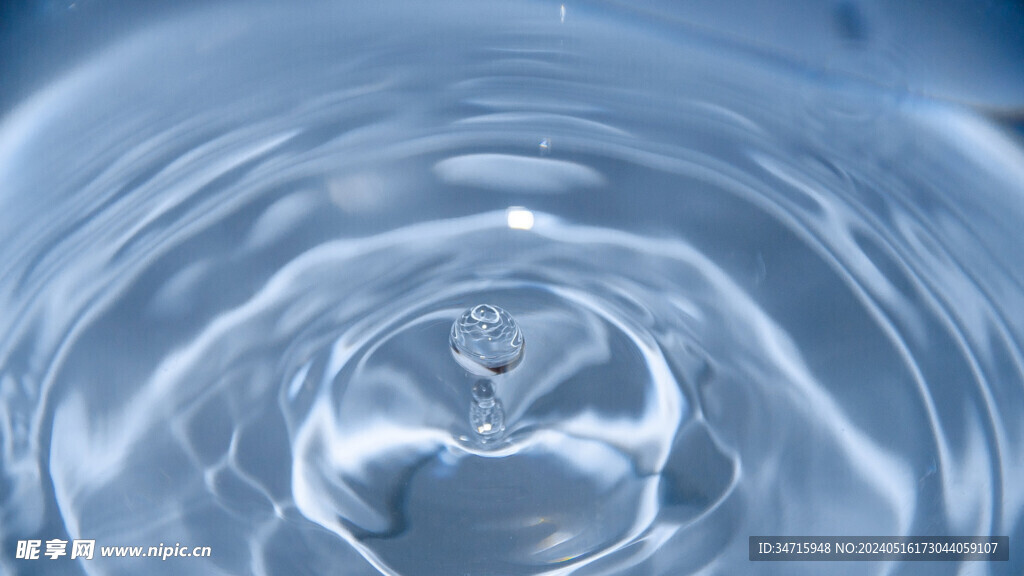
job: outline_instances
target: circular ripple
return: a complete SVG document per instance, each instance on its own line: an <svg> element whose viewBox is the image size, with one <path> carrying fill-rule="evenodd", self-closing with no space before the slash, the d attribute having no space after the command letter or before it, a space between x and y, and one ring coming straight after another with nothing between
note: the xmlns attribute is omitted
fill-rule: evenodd
<svg viewBox="0 0 1024 576"><path fill-rule="evenodd" d="M633 28L580 5L562 19L540 2L373 7L256 8L229 30L212 11L166 22L99 55L5 115L0 126L0 463L0 540L95 538L98 544L210 544L215 557L188 560L197 574L325 573L344 567L353 574L737 573L748 569L749 534L1004 534L1024 538L1021 447L1024 443L1020 255L1021 146L978 114L836 73L804 74L797 63L746 59L750 48ZM451 319L483 301L513 310L531 351L494 385L494 403L450 356ZM99 558L53 567L96 574L180 574L181 563ZM19 562L0 554L0 572L18 572Z"/></svg>
<svg viewBox="0 0 1024 576"><path fill-rule="evenodd" d="M471 263L504 242L519 242L519 256L506 262L509 278L483 286L453 273L442 291L435 287L417 294L417 307L373 331L363 331L380 318L368 317L332 337L318 354L296 369L310 388L321 392L292 416L296 422L296 503L304 515L340 533L377 565L397 574L422 570L439 574L471 566L490 571L536 574L588 563L617 551L648 529L659 513L660 475L679 428L690 412L679 382L649 334L614 306L583 295L550 277L551 240L506 229L502 212L483 217L445 224L448 234L431 224L428 236L436 240L432 250ZM477 400L472 379L447 357L444 345L452 316L459 313L464 300L499 300L515 304L519 323L536 344L517 370L504 375L494 394L504 407L504 434L496 446L482 441L468 412ZM722 494L728 483L717 477L707 491ZM466 244L480 248L478 257L457 250ZM413 229L395 234L396 246ZM416 551L429 549L441 552L425 557ZM336 356L339 349L347 350L342 363ZM410 286L427 280L411 277Z"/></svg>

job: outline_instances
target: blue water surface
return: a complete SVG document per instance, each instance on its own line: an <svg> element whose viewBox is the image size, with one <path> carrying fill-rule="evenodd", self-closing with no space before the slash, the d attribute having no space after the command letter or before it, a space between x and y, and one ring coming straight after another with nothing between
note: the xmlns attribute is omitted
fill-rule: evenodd
<svg viewBox="0 0 1024 576"><path fill-rule="evenodd" d="M3 574L342 574L346 575L1019 574L1024 570L1024 353L1024 141L1024 11L1017 3L737 2L467 2L132 3L82 1L9 3L0 24L0 568ZM1011 557L1003 562L751 562L749 537L770 536L1010 536ZM482 371L457 360L459 352L494 353L493 342L453 340L452 323L480 303L500 307L514 320L520 348ZM146 557L149 547L209 547L210 555ZM70 558L75 540L96 540L94 558ZM66 554L44 555L51 540L67 542ZM114 557L110 547L133 547L143 555ZM39 558L22 558L31 540L40 541Z"/></svg>

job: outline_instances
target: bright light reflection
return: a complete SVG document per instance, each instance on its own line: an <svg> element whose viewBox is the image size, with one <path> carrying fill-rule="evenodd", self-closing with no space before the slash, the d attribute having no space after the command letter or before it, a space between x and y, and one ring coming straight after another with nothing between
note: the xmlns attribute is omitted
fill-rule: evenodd
<svg viewBox="0 0 1024 576"><path fill-rule="evenodd" d="M507 209L507 223L509 228L513 229L528 230L532 229L534 222L534 216L532 212L522 207L511 207Z"/></svg>

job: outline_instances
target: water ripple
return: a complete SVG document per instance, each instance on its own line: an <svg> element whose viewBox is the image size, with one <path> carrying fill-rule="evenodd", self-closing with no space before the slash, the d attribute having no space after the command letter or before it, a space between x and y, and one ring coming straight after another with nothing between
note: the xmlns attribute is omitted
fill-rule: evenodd
<svg viewBox="0 0 1024 576"><path fill-rule="evenodd" d="M344 572L354 574L676 574L749 572L749 534L1022 535L1024 447L1024 278L1016 265L1023 214L1020 143L977 112L907 93L899 82L815 71L667 20L649 29L610 4L553 9L537 3L454 3L450 5L318 6L307 16L260 6L225 28L222 8L199 9L113 43L8 112L0 129L0 540L95 538L99 546L190 542L214 547L213 559L191 559L186 569L203 574ZM485 301L510 311L529 342L519 365L482 383L451 358L448 331L463 310ZM98 558L89 562L33 565L43 572L181 574L182 563ZM501 412L499 431L482 437L472 422L484 386ZM839 30L868 50L870 23L842 21ZM991 574L1019 573L1020 559L979 568ZM892 566L855 566L843 573L886 573ZM900 573L929 573L935 566L909 562ZM24 566L0 554L5 574ZM817 573L803 563L786 572Z"/></svg>

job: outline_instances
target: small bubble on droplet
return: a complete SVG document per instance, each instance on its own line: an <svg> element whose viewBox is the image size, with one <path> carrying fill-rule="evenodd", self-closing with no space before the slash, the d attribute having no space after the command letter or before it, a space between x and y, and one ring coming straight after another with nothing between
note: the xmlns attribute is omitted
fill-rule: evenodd
<svg viewBox="0 0 1024 576"><path fill-rule="evenodd" d="M523 336L516 322L508 312L497 306L482 304L468 309L453 323L450 334L450 344L453 356L460 365L473 374L482 375L492 375L506 372L516 367L522 359L525 344Z"/></svg>
<svg viewBox="0 0 1024 576"><path fill-rule="evenodd" d="M495 398L495 394L493 386L488 380L481 380L474 384L472 391L473 396L477 403L493 403Z"/></svg>

